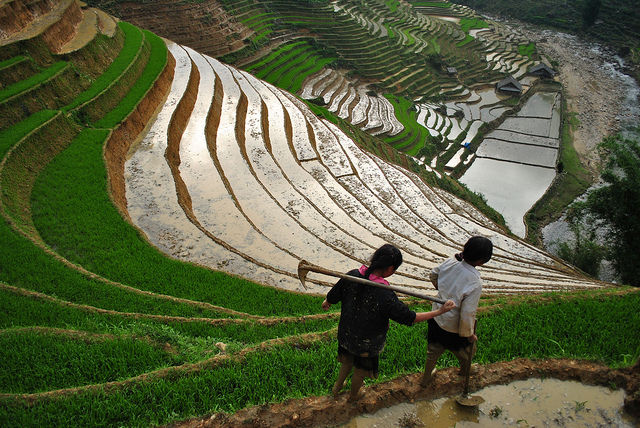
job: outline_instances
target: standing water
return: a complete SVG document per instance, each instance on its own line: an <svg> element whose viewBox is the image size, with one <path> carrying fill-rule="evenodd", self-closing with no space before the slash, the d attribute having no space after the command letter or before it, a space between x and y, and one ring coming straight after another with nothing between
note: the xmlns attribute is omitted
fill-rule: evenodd
<svg viewBox="0 0 640 428"><path fill-rule="evenodd" d="M486 401L477 408L464 408L457 404L455 397L443 398L437 400L403 404L383 409L373 414L360 416L342 427L347 428L373 428L424 427L435 428L454 427L494 427L499 426L532 427L560 426L565 427L598 427L603 426L629 428L637 426L630 416L623 412L624 391L594 386L589 386L573 381L562 381L554 379L529 379L505 385L491 386L471 394L480 396Z"/></svg>
<svg viewBox="0 0 640 428"><path fill-rule="evenodd" d="M535 93L525 104L517 115L506 119L498 128L487 135L476 152L476 160L460 179L469 189L484 196L490 206L502 214L511 231L521 237L525 237L526 231L523 219L525 214L546 191L556 175L555 167L559 144L560 114L560 97L558 93Z"/></svg>

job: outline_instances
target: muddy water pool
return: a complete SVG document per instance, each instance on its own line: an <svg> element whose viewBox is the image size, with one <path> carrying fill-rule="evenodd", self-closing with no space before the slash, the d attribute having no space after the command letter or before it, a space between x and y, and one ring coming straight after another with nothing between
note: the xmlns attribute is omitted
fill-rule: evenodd
<svg viewBox="0 0 640 428"><path fill-rule="evenodd" d="M403 404L383 409L373 414L360 416L341 427L346 428L431 427L435 428L454 427L490 427L503 426L526 427L637 427L637 422L623 412L624 391L586 385L573 381L562 381L554 379L529 379L505 385L491 386L470 394L480 396L486 401L476 409L459 407L454 397Z"/></svg>

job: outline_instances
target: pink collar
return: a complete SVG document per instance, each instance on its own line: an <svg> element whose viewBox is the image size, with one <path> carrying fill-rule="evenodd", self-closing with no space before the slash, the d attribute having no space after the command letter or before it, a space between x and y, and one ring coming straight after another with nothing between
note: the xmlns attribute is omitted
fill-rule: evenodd
<svg viewBox="0 0 640 428"><path fill-rule="evenodd" d="M387 285L389 284L387 280L385 278L377 276L378 275L371 274L368 279L374 282L375 282ZM364 264L359 268L359 272L364 276L367 268Z"/></svg>

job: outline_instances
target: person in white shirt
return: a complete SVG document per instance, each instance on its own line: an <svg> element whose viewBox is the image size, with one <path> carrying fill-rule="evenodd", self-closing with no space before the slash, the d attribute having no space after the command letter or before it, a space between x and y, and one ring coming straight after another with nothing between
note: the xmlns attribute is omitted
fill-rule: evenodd
<svg viewBox="0 0 640 428"><path fill-rule="evenodd" d="M482 282L480 274L476 268L488 262L491 258L493 251L493 243L487 238L479 236L474 236L467 241L462 252L447 260L432 270L430 274L430 279L438 291L438 298L446 300L451 300L456 304L454 309L428 321L428 342L427 357L424 374L420 383L422 387L427 387L433 379L436 373L435 367L438 359L447 349L456 356L460 363L460 376L466 376L466 369L474 355L475 343L478 339L475 333L475 319L478 305L482 290ZM433 310L437 310L441 304L433 303Z"/></svg>

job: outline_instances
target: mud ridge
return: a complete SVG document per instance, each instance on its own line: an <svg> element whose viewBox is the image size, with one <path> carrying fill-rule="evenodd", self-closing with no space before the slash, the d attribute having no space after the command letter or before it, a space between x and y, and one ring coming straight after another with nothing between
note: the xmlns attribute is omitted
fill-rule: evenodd
<svg viewBox="0 0 640 428"><path fill-rule="evenodd" d="M425 389L419 386L422 373L411 374L365 388L366 396L356 403L346 403L347 391L335 397L331 395L287 400L283 402L260 405L244 409L234 414L216 413L200 418L196 418L167 425L167 428L224 428L222 427L249 428L266 427L273 428L334 426L345 423L364 413L373 413L383 408L402 403L423 400L432 400L442 397L455 396L462 393L463 381L457 374L458 368L440 369L432 385ZM542 360L517 359L512 361L492 363L481 367L478 374L471 378L470 390L475 391L488 386L506 384L519 380L534 378L550 378L577 381L585 384L624 389L627 395L624 406L626 411L637 417L640 413L640 361L633 368L614 370L601 363L590 361L564 359Z"/></svg>
<svg viewBox="0 0 640 428"><path fill-rule="evenodd" d="M310 333L284 338L273 339L242 350L234 354L221 353L203 361L170 367L139 375L123 381L116 381L79 387L29 394L0 394L0 399L12 399L25 405L32 406L39 404L44 401L53 401L82 393L99 394L116 393L130 388L134 388L138 385L170 377L185 376L222 366L233 361L240 362L250 353L265 351L269 350L275 346L280 346L288 344L293 344L304 347L317 340L332 340L336 333L337 328L326 332L318 333Z"/></svg>
<svg viewBox="0 0 640 428"><path fill-rule="evenodd" d="M266 317L244 313L216 306L203 302L198 302L169 296L157 295L153 293L132 289L135 292L153 297L213 310L240 317L238 318L220 318L188 317L161 315L131 312L123 312L99 308L93 306L78 304L53 297L43 293L28 290L0 283L0 289L31 298L48 301L61 306L72 307L83 311L108 315L115 315L127 318L140 319L150 319L163 322L179 322L183 323L196 322L207 323L211 325L237 324L250 322L261 325L271 325L304 322L310 320L317 320L335 318L339 318L339 313L323 313L311 315L278 317ZM122 285L121 288L131 288Z"/></svg>

